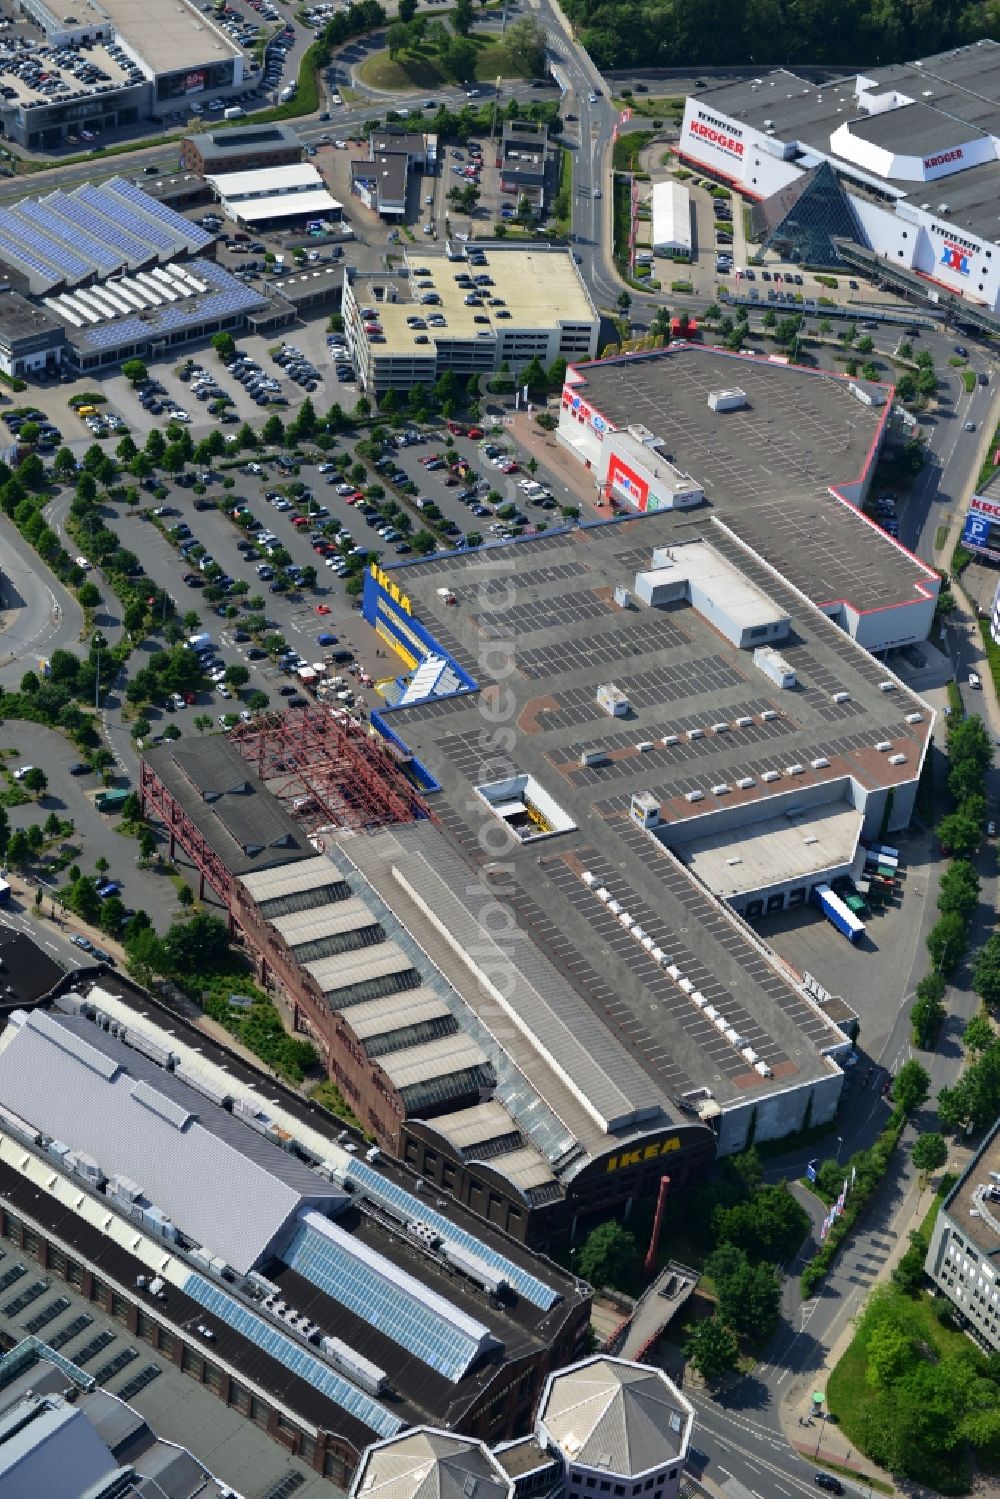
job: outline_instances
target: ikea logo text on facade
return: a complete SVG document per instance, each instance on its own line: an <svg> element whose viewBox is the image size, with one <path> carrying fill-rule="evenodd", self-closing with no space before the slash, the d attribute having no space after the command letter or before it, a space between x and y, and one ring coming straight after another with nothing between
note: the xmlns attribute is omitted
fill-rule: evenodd
<svg viewBox="0 0 1000 1499"><path fill-rule="evenodd" d="M680 1139L675 1136L663 1141L652 1143L636 1149L622 1152L618 1155L610 1158L606 1169L610 1171L638 1165L663 1155L680 1150Z"/></svg>

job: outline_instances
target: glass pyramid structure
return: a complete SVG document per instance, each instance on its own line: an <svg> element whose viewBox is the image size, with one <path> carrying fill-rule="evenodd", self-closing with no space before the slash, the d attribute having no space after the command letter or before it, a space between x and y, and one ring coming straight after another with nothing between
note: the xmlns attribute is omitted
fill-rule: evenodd
<svg viewBox="0 0 1000 1499"><path fill-rule="evenodd" d="M849 239L870 248L868 240L847 194L841 186L831 165L824 161L752 208L751 221L754 238L760 242L760 251L775 250L783 257L816 267L836 267L842 263L834 243L835 238Z"/></svg>

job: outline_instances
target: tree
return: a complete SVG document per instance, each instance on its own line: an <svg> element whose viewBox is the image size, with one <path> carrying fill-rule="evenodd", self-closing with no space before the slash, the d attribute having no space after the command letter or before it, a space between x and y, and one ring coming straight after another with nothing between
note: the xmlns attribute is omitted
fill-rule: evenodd
<svg viewBox="0 0 1000 1499"><path fill-rule="evenodd" d="M928 1098L930 1081L929 1075L921 1063L911 1058L902 1065L892 1085L892 1094L894 1102L908 1115L921 1106Z"/></svg>
<svg viewBox="0 0 1000 1499"><path fill-rule="evenodd" d="M113 895L103 902L99 920L102 931L108 935L115 936L119 933L125 918L125 905L118 896Z"/></svg>
<svg viewBox="0 0 1000 1499"><path fill-rule="evenodd" d="M416 554L425 556L435 551L438 544L434 533L426 529L422 529L414 534L411 540L412 549Z"/></svg>
<svg viewBox="0 0 1000 1499"><path fill-rule="evenodd" d="M163 940L164 956L170 973L190 974L194 973L209 974L219 969L229 957L229 938L226 924L217 918L201 911L185 922L174 922Z"/></svg>
<svg viewBox="0 0 1000 1499"><path fill-rule="evenodd" d="M209 714L199 714L194 717L193 721L194 727L198 730L199 734L203 734L207 730L211 728L213 720Z"/></svg>
<svg viewBox="0 0 1000 1499"><path fill-rule="evenodd" d="M910 1013L914 1044L924 1049L931 1048L946 1014L943 1000L946 989L946 982L942 974L936 971L924 976L917 985L916 998Z"/></svg>
<svg viewBox="0 0 1000 1499"><path fill-rule="evenodd" d="M148 378L148 368L141 359L134 358L126 361L121 365L121 372L129 381L133 387L139 385Z"/></svg>
<svg viewBox="0 0 1000 1499"><path fill-rule="evenodd" d="M144 860L148 860L152 858L156 850L157 844L156 836L150 827L144 827L140 835L139 842L139 849L140 857Z"/></svg>
<svg viewBox="0 0 1000 1499"><path fill-rule="evenodd" d="M962 1037L963 1042L969 1052L980 1053L988 1049L997 1040L997 1033L994 1029L986 1013L982 1010L969 1019L964 1029Z"/></svg>
<svg viewBox="0 0 1000 1499"><path fill-rule="evenodd" d="M706 1383L712 1383L738 1367L739 1357L738 1346L733 1335L717 1315L697 1322L682 1350Z"/></svg>
<svg viewBox="0 0 1000 1499"><path fill-rule="evenodd" d="M258 712L263 711L268 707L269 701L268 694L259 689L252 692L247 699L247 707L252 712Z"/></svg>
<svg viewBox="0 0 1000 1499"><path fill-rule="evenodd" d="M624 1289L632 1285L638 1269L638 1256L634 1236L615 1221L610 1220L599 1225L589 1233L578 1254L576 1268L581 1277L595 1287L610 1286Z"/></svg>
<svg viewBox="0 0 1000 1499"><path fill-rule="evenodd" d="M918 1136L911 1149L911 1159L915 1167L923 1174L929 1174L944 1166L948 1157L948 1146L943 1136L936 1132L925 1132Z"/></svg>
<svg viewBox="0 0 1000 1499"><path fill-rule="evenodd" d="M20 867L29 862L32 856L32 850L30 842L24 829L16 829L10 835L6 851L6 858L8 863L15 867Z"/></svg>
<svg viewBox="0 0 1000 1499"><path fill-rule="evenodd" d="M926 1239L919 1231L911 1230L908 1235L910 1243L908 1248L901 1257L892 1273L892 1283L907 1295L916 1295L922 1288L925 1276L924 1265L928 1244Z"/></svg>
<svg viewBox="0 0 1000 1499"><path fill-rule="evenodd" d="M148 433L144 447L144 452L154 465L160 464L166 447L166 441L160 428L152 427ZM79 494L79 485L77 490Z"/></svg>
<svg viewBox="0 0 1000 1499"><path fill-rule="evenodd" d="M97 586L89 580L82 584L78 592L78 598L82 607L90 609L99 607L101 600L101 596Z"/></svg>
<svg viewBox="0 0 1000 1499"><path fill-rule="evenodd" d="M546 38L544 30L536 18L525 16L508 25L504 40L508 54L516 70L530 77L542 77L546 70Z"/></svg>
<svg viewBox="0 0 1000 1499"><path fill-rule="evenodd" d="M280 445L285 435L285 429L282 420L276 413L272 413L267 419L262 430L262 437L264 442L270 445Z"/></svg>
<svg viewBox="0 0 1000 1499"><path fill-rule="evenodd" d="M458 82L465 83L474 78L478 54L475 45L464 36L454 36L449 40L441 59L448 73ZM471 0L466 0L467 4L471 5Z"/></svg>
<svg viewBox="0 0 1000 1499"><path fill-rule="evenodd" d="M968 860L954 859L942 877L939 889L938 908L944 915L955 911L966 923L970 919L977 905L980 889L980 881L972 864Z"/></svg>
<svg viewBox="0 0 1000 1499"><path fill-rule="evenodd" d="M779 1263L788 1259L806 1237L809 1225L808 1215L792 1195L786 1184L764 1185L746 1201L732 1206L721 1205L715 1208L712 1218L713 1231L717 1242L729 1242L743 1248L752 1260Z"/></svg>
<svg viewBox="0 0 1000 1499"><path fill-rule="evenodd" d="M400 0L397 8L399 20L404 24L408 26L413 20L416 13L418 0Z"/></svg>
<svg viewBox="0 0 1000 1499"><path fill-rule="evenodd" d="M937 832L942 848L956 857L963 858L970 856L978 848L982 835L981 820L969 816L966 810L960 809L939 820Z"/></svg>
<svg viewBox="0 0 1000 1499"><path fill-rule="evenodd" d="M194 896L193 892L189 886L185 884L179 887L177 894L177 899L179 904L184 907L191 907L194 903Z"/></svg>
<svg viewBox="0 0 1000 1499"><path fill-rule="evenodd" d="M46 792L48 783L46 773L39 767L33 765L22 778L22 785L29 791L40 796Z"/></svg>
<svg viewBox="0 0 1000 1499"><path fill-rule="evenodd" d="M473 11L472 0L455 0L450 19L456 34L463 38L467 36L471 28L473 20Z"/></svg>
<svg viewBox="0 0 1000 1499"><path fill-rule="evenodd" d="M81 919L91 924L98 924L100 917L101 901L97 893L95 880L91 877L81 876L71 886L67 896L70 907Z"/></svg>
<svg viewBox="0 0 1000 1499"><path fill-rule="evenodd" d="M943 914L927 934L926 943L928 950L938 972L944 975L950 974L961 959L965 947L967 926L965 920L956 910Z"/></svg>
<svg viewBox="0 0 1000 1499"><path fill-rule="evenodd" d="M980 996L987 1007L995 1010L1000 1004L1000 933L993 933L979 951L973 964L972 977L972 987Z"/></svg>
<svg viewBox="0 0 1000 1499"><path fill-rule="evenodd" d="M235 341L231 333L223 330L213 335L210 341L220 360L225 362L235 357L237 351Z"/></svg>
<svg viewBox="0 0 1000 1499"><path fill-rule="evenodd" d="M228 685L237 689L246 685L249 680L250 674L249 669L244 665L238 663L227 666L225 672L225 680Z"/></svg>
<svg viewBox="0 0 1000 1499"><path fill-rule="evenodd" d="M386 33L386 44L389 57L394 60L398 57L399 53L405 49L409 40L409 26L398 20L388 27Z"/></svg>

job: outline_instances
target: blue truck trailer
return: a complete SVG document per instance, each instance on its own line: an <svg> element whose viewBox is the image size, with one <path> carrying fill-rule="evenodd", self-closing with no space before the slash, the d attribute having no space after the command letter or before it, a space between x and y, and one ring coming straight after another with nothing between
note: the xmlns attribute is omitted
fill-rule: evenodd
<svg viewBox="0 0 1000 1499"><path fill-rule="evenodd" d="M865 926L827 884L821 884L812 889L811 898L826 917L851 943L857 943L865 933Z"/></svg>

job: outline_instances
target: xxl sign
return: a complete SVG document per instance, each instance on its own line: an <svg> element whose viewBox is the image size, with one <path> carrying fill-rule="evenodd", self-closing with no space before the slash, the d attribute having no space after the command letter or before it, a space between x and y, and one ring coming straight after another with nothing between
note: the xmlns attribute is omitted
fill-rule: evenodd
<svg viewBox="0 0 1000 1499"><path fill-rule="evenodd" d="M679 1137L672 1136L664 1140L655 1142L629 1150L625 1150L609 1158L606 1168L609 1172L634 1166L680 1150L681 1144Z"/></svg>
<svg viewBox="0 0 1000 1499"><path fill-rule="evenodd" d="M954 273L967 277L970 273L970 256L961 245L945 240L942 244L939 264Z"/></svg>

